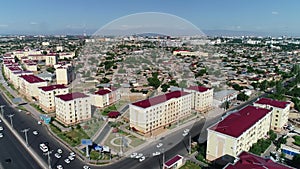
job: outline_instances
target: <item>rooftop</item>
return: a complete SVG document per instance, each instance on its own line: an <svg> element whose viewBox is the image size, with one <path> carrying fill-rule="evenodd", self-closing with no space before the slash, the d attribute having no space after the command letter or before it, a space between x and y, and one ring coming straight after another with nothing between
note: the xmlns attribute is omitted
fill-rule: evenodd
<svg viewBox="0 0 300 169"><path fill-rule="evenodd" d="M33 83L46 82L46 81L34 75L21 75L23 76L19 76L28 82L31 83Z"/></svg>
<svg viewBox="0 0 300 169"><path fill-rule="evenodd" d="M182 159L183 157L179 155L176 155L176 156L172 158L166 162L165 163L165 164L168 168L173 166L176 162Z"/></svg>
<svg viewBox="0 0 300 169"><path fill-rule="evenodd" d="M247 168L252 169L292 169L292 167L286 166L275 162L270 159L266 159L262 157L246 152L242 152L239 156L239 157L238 161L233 164L230 164L224 168L227 169L243 169Z"/></svg>
<svg viewBox="0 0 300 169"><path fill-rule="evenodd" d="M105 89L101 89L96 92L95 93L95 94L100 95L104 95L112 92L110 91L112 90Z"/></svg>
<svg viewBox="0 0 300 169"><path fill-rule="evenodd" d="M263 104L272 106L274 107L283 108L287 107L287 105L291 104L288 102L274 100L267 98L262 98L255 102L255 103L259 104Z"/></svg>
<svg viewBox="0 0 300 169"><path fill-rule="evenodd" d="M143 100L133 103L132 104L139 107L143 108L147 108L152 106L155 105L162 103L173 98L178 98L185 95L189 94L189 93L181 91L174 91L163 95L161 95L147 99Z"/></svg>
<svg viewBox="0 0 300 169"><path fill-rule="evenodd" d="M186 89L198 91L200 92L204 92L208 90L210 90L210 88L208 88L201 86L191 86L188 88Z"/></svg>
<svg viewBox="0 0 300 169"><path fill-rule="evenodd" d="M236 138L238 137L244 132L252 126L258 121L270 112L271 110L256 107L252 106L247 106L238 111L231 114L221 121L209 128L210 129Z"/></svg>
<svg viewBox="0 0 300 169"><path fill-rule="evenodd" d="M89 97L88 95L78 92L74 92L76 93L70 93L62 95L55 96L65 101L68 101L73 100L78 98L82 98Z"/></svg>
<svg viewBox="0 0 300 169"><path fill-rule="evenodd" d="M44 91L51 91L57 89L66 89L67 87L66 86L61 84L56 84L58 85L53 85L40 87L38 87Z"/></svg>

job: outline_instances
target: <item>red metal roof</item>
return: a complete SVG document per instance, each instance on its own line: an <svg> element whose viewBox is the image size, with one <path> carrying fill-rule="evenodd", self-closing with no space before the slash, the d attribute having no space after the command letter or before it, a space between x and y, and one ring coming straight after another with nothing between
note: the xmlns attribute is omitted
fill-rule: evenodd
<svg viewBox="0 0 300 169"><path fill-rule="evenodd" d="M208 88L201 86L191 86L188 88L186 89L198 91L200 92L204 92L208 90L210 90L210 88Z"/></svg>
<svg viewBox="0 0 300 169"><path fill-rule="evenodd" d="M111 118L117 118L120 114L120 112L116 111L112 111L108 113L108 117Z"/></svg>
<svg viewBox="0 0 300 169"><path fill-rule="evenodd" d="M38 87L44 91L51 91L57 89L63 89L68 88L66 86L61 84L56 84L58 85L52 85L48 86Z"/></svg>
<svg viewBox="0 0 300 169"><path fill-rule="evenodd" d="M94 93L100 95L104 95L110 93L111 91L107 89L101 89L96 92Z"/></svg>
<svg viewBox="0 0 300 169"><path fill-rule="evenodd" d="M8 67L9 70L14 71L18 70L18 71L23 69L19 68L21 67L15 66L12 66Z"/></svg>
<svg viewBox="0 0 300 169"><path fill-rule="evenodd" d="M150 107L154 105L156 105L171 99L174 98L178 98L185 95L189 94L189 93L181 91L175 91L162 95L158 96L147 99L133 103L132 104L139 107L146 108Z"/></svg>
<svg viewBox="0 0 300 169"><path fill-rule="evenodd" d="M268 105L279 108L283 108L287 107L287 105L291 104L288 102L281 101L269 99L270 98L262 98L260 99L254 103Z"/></svg>
<svg viewBox="0 0 300 169"><path fill-rule="evenodd" d="M165 161L165 165L169 168L169 167L173 167L171 166L173 165L178 161L182 159L183 157L179 155L176 155L176 156L166 162Z"/></svg>
<svg viewBox="0 0 300 169"><path fill-rule="evenodd" d="M31 83L35 83L44 82L46 81L34 75L21 75L23 76L19 76L28 82Z"/></svg>
<svg viewBox="0 0 300 169"><path fill-rule="evenodd" d="M74 92L76 93L70 93L62 95L55 96L65 101L68 101L73 100L78 98L82 98L89 97L88 95L78 92Z"/></svg>
<svg viewBox="0 0 300 169"><path fill-rule="evenodd" d="M247 106L240 110L234 113L233 113L228 116L223 120L211 127L209 128L212 130L231 136L236 138L238 137L244 132L252 126L259 120L268 114L271 110L256 107L252 106Z"/></svg>
<svg viewBox="0 0 300 169"><path fill-rule="evenodd" d="M239 155L239 159L236 163L232 164L230 164L224 169L292 169L292 167L286 166L275 162L270 159L266 159L256 155L247 152L243 152Z"/></svg>

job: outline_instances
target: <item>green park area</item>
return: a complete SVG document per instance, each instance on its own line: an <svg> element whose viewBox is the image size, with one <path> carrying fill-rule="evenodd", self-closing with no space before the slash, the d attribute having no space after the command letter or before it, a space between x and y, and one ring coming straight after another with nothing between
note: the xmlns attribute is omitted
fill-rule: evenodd
<svg viewBox="0 0 300 169"><path fill-rule="evenodd" d="M182 169L200 169L202 168L198 165L190 161L186 161L186 163L181 167L179 168Z"/></svg>

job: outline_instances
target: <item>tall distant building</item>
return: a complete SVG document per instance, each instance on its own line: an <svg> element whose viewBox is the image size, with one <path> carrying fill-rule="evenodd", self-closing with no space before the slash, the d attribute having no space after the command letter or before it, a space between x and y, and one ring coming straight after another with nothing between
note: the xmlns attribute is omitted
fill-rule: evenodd
<svg viewBox="0 0 300 169"><path fill-rule="evenodd" d="M280 101L274 100L267 98L261 98L254 103L255 106L265 108L274 110L273 111L272 117L271 120L271 129L275 131L279 132L284 128L282 127L288 123L288 117L290 109L290 102Z"/></svg>
<svg viewBox="0 0 300 169"><path fill-rule="evenodd" d="M72 82L75 78L75 74L73 66L68 66L62 67L63 66L56 68L56 78L57 84L63 84L67 85Z"/></svg>

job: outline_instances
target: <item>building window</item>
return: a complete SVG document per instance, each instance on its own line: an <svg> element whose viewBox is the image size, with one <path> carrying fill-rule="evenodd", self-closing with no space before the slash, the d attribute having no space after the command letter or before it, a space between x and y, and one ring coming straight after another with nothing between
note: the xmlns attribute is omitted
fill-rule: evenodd
<svg viewBox="0 0 300 169"><path fill-rule="evenodd" d="M275 117L278 117L278 115L275 115Z"/></svg>

